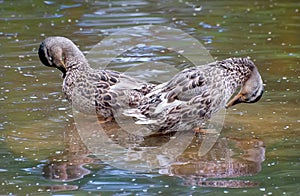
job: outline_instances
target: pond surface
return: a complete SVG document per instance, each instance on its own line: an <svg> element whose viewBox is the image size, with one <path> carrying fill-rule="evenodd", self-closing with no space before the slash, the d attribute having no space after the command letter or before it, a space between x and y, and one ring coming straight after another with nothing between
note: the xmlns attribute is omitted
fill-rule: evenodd
<svg viewBox="0 0 300 196"><path fill-rule="evenodd" d="M300 162L299 143L300 135L300 84L300 3L296 1L227 1L187 1L183 0L173 1L94 1L66 0L59 3L55 1L2 1L0 3L0 101L1 105L0 126L0 194L24 195L28 194L79 195L96 194L107 195L172 195L197 195L201 194L212 195L230 194L235 195L300 195ZM187 149L168 166L148 171L127 170L104 162L92 153L82 141L74 124L74 117L71 106L63 97L61 90L62 80L59 71L43 66L38 59L37 50L40 43L45 37L56 35L70 37L86 54L97 43L112 34L130 27L149 24L166 26L181 30L199 40L209 51L212 57L219 60L231 57L250 57L258 67L265 83L265 93L260 101L252 105L242 104L227 110L225 122L220 136L213 148L205 156L199 156L196 152L204 138L194 137ZM138 62L157 60L183 68L185 62L178 55L156 46L148 48L135 48L115 59L110 68L119 71L126 71L137 66ZM108 135L115 141L127 148L131 143L142 146L158 146L162 142L172 140L168 137L155 137L145 138L141 141L126 141L127 136L114 123L104 125ZM140 70L137 75L143 78L155 75L155 71L144 72Z"/></svg>

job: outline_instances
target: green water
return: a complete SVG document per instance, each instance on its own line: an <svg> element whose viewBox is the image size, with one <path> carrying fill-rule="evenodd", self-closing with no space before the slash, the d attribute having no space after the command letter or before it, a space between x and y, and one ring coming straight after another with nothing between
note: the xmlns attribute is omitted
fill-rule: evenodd
<svg viewBox="0 0 300 196"><path fill-rule="evenodd" d="M104 1L75 1L68 0L58 3L54 1L5 1L0 1L0 102L1 106L0 127L0 194L24 195L29 194L85 195L90 194L115 195L168 195L172 194L181 195L221 195L225 194L238 195L300 195L299 151L300 111L299 106L300 88L299 84L300 76L300 3L296 1L183 1ZM113 33L131 26L157 24L179 29L199 40L210 52L215 59L222 59L234 56L239 57L250 56L258 67L265 84L265 92L263 98L257 103L250 105L239 105L227 111L225 123L218 143L206 157L196 157L192 145L177 161L189 164L172 165L168 168L150 172L138 172L120 169L102 162L91 154L81 142L74 124L72 109L61 93L62 80L59 71L42 66L37 56L37 50L40 43L45 37L53 35L67 36L79 45L82 51L87 52L98 42ZM215 172L206 169L216 165L218 158L227 153L226 149L231 149L238 154L231 159L233 167L246 169L232 175L217 176ZM127 61L121 58L113 68L120 71L136 65L134 60ZM127 54L135 58L152 55L157 55L158 51L137 51ZM159 54L157 59L165 59L169 62L179 60L170 54ZM254 147L257 142L261 148ZM150 139L152 143L159 139ZM108 127L110 132L115 127Z"/></svg>

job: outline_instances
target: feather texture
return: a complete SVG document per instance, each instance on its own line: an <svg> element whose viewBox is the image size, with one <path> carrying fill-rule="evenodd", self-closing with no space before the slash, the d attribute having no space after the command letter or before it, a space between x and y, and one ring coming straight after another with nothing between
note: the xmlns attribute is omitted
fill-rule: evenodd
<svg viewBox="0 0 300 196"><path fill-rule="evenodd" d="M135 107L139 105L139 102L155 85L144 82L130 77L118 72L109 70L96 70L91 68L81 51L77 48L75 44L68 39L63 37L49 37L44 40L40 46L39 51L39 55L41 62L47 66L54 67L62 71L64 80L62 90L67 98L76 110L89 114L93 114L95 113L99 116L106 118L113 117L113 113L121 107L125 105L128 107Z"/></svg>
<svg viewBox="0 0 300 196"><path fill-rule="evenodd" d="M202 66L186 69L177 74L169 81L163 84L156 86L146 97L148 98L146 103L133 110L129 109L124 112L125 115L134 117L138 119L137 123L147 125L151 130L155 130L162 133L166 133L172 131L177 131L188 130L194 127L199 126L204 123L219 111L225 107L227 102L240 86L242 90L249 86L253 86L254 89L258 89L259 93L254 96L261 96L263 87L261 78L253 62L246 58L230 58L225 60L215 62ZM250 78L255 78L256 83L252 83L245 85ZM245 92L245 95L251 94L251 92Z"/></svg>
<svg viewBox="0 0 300 196"><path fill-rule="evenodd" d="M82 52L78 49L74 43L68 39L63 37L49 37L42 42L39 49L39 56L42 63L47 66L56 68L62 71L64 80L62 89L67 99L72 103L73 107L81 112L94 114L106 118L114 117L114 113L122 111L123 115L135 118L137 124L141 124L146 126L155 133L167 133L171 131L182 131L189 130L204 123L220 110L241 103L253 103L259 100L263 93L263 83L257 68L252 61L246 58L231 58L207 64L202 66L185 69L177 74L169 81L165 83L157 85L138 80L115 71L107 70L95 70L90 67ZM240 91L234 97L233 95L239 87Z"/></svg>

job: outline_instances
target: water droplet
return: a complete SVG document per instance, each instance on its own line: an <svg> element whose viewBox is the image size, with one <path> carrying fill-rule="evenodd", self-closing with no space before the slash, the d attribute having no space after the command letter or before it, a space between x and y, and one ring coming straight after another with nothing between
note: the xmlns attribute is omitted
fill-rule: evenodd
<svg viewBox="0 0 300 196"><path fill-rule="evenodd" d="M265 188L259 188L260 191L265 191Z"/></svg>
<svg viewBox="0 0 300 196"><path fill-rule="evenodd" d="M202 6L198 7L197 7L193 10L198 12L202 10Z"/></svg>
<svg viewBox="0 0 300 196"><path fill-rule="evenodd" d="M43 2L47 5L51 5L55 3L52 1L45 1Z"/></svg>

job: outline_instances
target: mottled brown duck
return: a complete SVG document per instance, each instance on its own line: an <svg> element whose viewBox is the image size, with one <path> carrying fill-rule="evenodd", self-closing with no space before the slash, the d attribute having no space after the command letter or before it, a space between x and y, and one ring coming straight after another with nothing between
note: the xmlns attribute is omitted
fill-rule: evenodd
<svg viewBox="0 0 300 196"><path fill-rule="evenodd" d="M137 124L145 125L155 133L166 133L176 131L191 130L192 128L199 127L222 109L227 108L240 103L253 103L258 101L262 97L263 91L263 82L257 68L251 60L247 58L231 58L201 66L185 69L174 76L170 81L156 86L130 77L118 72L109 70L96 70L91 68L82 52L76 46L73 42L66 38L62 37L49 37L42 42L39 49L39 56L42 63L47 66L59 69L63 74L63 91L67 98L73 105L78 110L85 113L95 113L99 116L106 118L114 117L115 111L122 111L125 116L135 117ZM233 96L239 88L240 90L237 95Z"/></svg>
<svg viewBox="0 0 300 196"><path fill-rule="evenodd" d="M38 54L41 61L45 65L59 69L63 74L63 83L62 90L67 98L78 111L89 114L93 114L95 113L100 117L109 118L113 117L115 111L119 108L123 106L135 107L139 105L139 100L152 89L154 85L135 79L118 72L109 70L95 70L90 67L84 55L72 41L67 38L57 36L55 37L49 37L44 40L39 47Z"/></svg>
<svg viewBox="0 0 300 196"><path fill-rule="evenodd" d="M263 82L257 68L253 62L247 58L230 58L221 61L217 61L206 65L185 69L177 74L168 82L158 85L146 95L148 101L134 109L129 109L124 112L125 115L137 118L136 124L140 124L147 125L149 129L154 130L159 133L167 133L173 131L191 130L192 128L199 127L222 109L241 103L252 103L256 102L262 97L263 91ZM239 89L241 90L234 97L233 94ZM229 100L233 95L233 99Z"/></svg>

